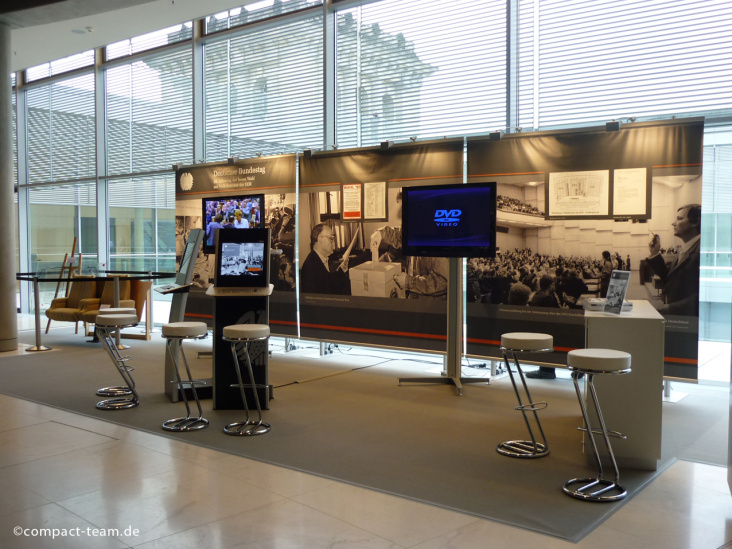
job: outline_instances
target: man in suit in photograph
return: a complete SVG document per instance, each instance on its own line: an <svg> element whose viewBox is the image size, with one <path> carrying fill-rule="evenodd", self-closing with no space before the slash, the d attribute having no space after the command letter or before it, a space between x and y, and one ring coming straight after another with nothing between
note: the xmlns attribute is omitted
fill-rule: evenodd
<svg viewBox="0 0 732 549"><path fill-rule="evenodd" d="M310 240L311 250L303 263L301 271L301 291L305 293L336 294L350 294L350 285L347 273L348 265L347 259L332 270L328 260L335 248L335 237L331 228L323 222L312 227Z"/></svg>
<svg viewBox="0 0 732 549"><path fill-rule="evenodd" d="M674 235L682 240L683 244L677 256L668 261L660 254L661 244L659 238L655 236L649 247L650 254L646 261L656 275L660 277L663 282L663 293L664 303L657 308L660 313L666 315L677 315L698 316L699 308L700 245L701 219L701 206L697 204L688 204L678 209L676 219L673 224Z"/></svg>

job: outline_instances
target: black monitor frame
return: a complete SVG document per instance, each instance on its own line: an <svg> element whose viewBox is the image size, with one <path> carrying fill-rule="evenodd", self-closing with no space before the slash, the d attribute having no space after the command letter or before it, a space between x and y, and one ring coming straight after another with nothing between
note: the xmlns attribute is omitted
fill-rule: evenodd
<svg viewBox="0 0 732 549"><path fill-rule="evenodd" d="M221 230L217 232L216 255L216 265L214 286L218 288L251 288L268 287L269 283L270 253L270 229L258 228L243 230ZM228 259L239 257L242 245L244 251L252 249L255 256L261 258L260 262L251 266L247 262L242 273L228 275L225 271L228 265L226 263Z"/></svg>
<svg viewBox="0 0 732 549"><path fill-rule="evenodd" d="M477 182L476 183L402 187L402 253L408 256L443 257L496 257L496 218L497 182Z"/></svg>

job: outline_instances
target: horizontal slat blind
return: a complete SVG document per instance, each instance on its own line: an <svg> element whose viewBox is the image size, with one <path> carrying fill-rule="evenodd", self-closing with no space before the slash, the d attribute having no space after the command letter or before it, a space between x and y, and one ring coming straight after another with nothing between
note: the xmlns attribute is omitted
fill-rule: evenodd
<svg viewBox="0 0 732 549"><path fill-rule="evenodd" d="M95 176L95 144L94 137L95 121L94 98L94 77L92 73L82 75L50 83L29 89L27 93L28 153L28 183L37 183Z"/></svg>
<svg viewBox="0 0 732 549"><path fill-rule="evenodd" d="M322 0L280 0L273 2L269 1L259 2L255 2L245 6L236 8L205 17L205 33L209 34L223 30L270 18L278 15L290 13L315 6L322 5Z"/></svg>
<svg viewBox="0 0 732 549"><path fill-rule="evenodd" d="M722 213L727 214L732 213L732 145L715 145L704 148L703 201L703 213Z"/></svg>
<svg viewBox="0 0 732 549"><path fill-rule="evenodd" d="M298 151L308 147L319 147L323 140L323 95L322 56L323 48L322 15L315 15L262 28L242 29L242 33L205 44L205 148L207 161L220 161L231 155L250 157L258 153L267 155Z"/></svg>
<svg viewBox="0 0 732 549"><path fill-rule="evenodd" d="M26 82L33 82L45 78L85 67L89 67L94 65L94 50L88 50L81 53L30 68L26 72Z"/></svg>
<svg viewBox="0 0 732 549"><path fill-rule="evenodd" d="M175 177L172 173L166 174L125 179L110 179L108 187L109 191L109 207L144 208L156 208L175 209Z"/></svg>
<svg viewBox="0 0 732 549"><path fill-rule="evenodd" d="M192 38L192 23L191 21L176 25L170 27L111 44L106 47L106 59L111 60L163 46L188 40Z"/></svg>
<svg viewBox="0 0 732 549"><path fill-rule="evenodd" d="M96 207L96 185L92 183L83 182L85 183L32 187L29 192L29 200L31 204L43 204L63 206L87 206Z"/></svg>
<svg viewBox="0 0 732 549"><path fill-rule="evenodd" d="M522 0L524 4L534 6L536 18L528 17L529 9L522 10L522 35L538 32L538 49L522 57L521 74L528 73L530 64L538 68L538 80L533 99L538 108L529 120L529 113L522 110L521 125L542 129L546 127L595 123L623 117L655 117L727 109L732 105L732 88L729 84L732 73L732 3L696 0L642 0L603 2L592 0ZM525 94L521 100L530 100Z"/></svg>
<svg viewBox="0 0 732 549"><path fill-rule="evenodd" d="M339 147L372 145L386 139L405 139L411 136L422 138L487 132L506 126L506 4L504 0L464 0L453 4L438 0L386 0L338 12L336 30L336 134Z"/></svg>
<svg viewBox="0 0 732 549"><path fill-rule="evenodd" d="M107 69L107 99L108 173L113 175L167 169L174 163L192 163L192 66L190 48L178 51L168 52Z"/></svg>

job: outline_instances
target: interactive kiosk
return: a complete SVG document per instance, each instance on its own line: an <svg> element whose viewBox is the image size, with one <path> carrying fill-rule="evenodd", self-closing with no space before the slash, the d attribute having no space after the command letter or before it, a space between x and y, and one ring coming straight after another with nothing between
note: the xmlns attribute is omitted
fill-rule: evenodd
<svg viewBox="0 0 732 549"><path fill-rule="evenodd" d="M214 409L242 409L242 399L237 380L235 367L230 344L223 340L223 328L237 324L269 324L269 298L274 287L269 282L270 229L229 229L217 231L215 284L209 287L206 293L214 297L213 388ZM252 343L249 350L258 396L263 409L268 409L273 390L268 380L268 344L266 340ZM245 393L250 393L246 398L253 398L252 387L245 387ZM237 356L242 357L238 349Z"/></svg>
<svg viewBox="0 0 732 549"><path fill-rule="evenodd" d="M172 294L172 300L168 323L184 322L186 305L196 262L205 232L201 229L191 229L187 239L177 275L174 283L153 288L161 294ZM174 366L170 353L165 353L165 368L164 373L165 393L172 402L178 402L181 398L177 386ZM197 389L199 398L211 398L212 388L210 380L202 380L202 386Z"/></svg>

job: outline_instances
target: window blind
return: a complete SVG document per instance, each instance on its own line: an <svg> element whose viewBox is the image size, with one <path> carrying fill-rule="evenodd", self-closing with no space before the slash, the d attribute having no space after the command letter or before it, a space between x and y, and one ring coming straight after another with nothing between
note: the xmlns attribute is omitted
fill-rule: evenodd
<svg viewBox="0 0 732 549"><path fill-rule="evenodd" d="M732 90L730 86L732 48L732 3L700 0L635 0L607 2L592 0L521 0L521 38L534 45L521 56L521 76L533 79L534 87L522 87L521 102L533 104L534 110L521 108L520 125L537 129L602 122L623 117L658 117L731 108Z"/></svg>
<svg viewBox="0 0 732 549"><path fill-rule="evenodd" d="M192 22L187 22L118 42L106 46L105 51L106 60L111 60L153 49L159 47L184 41L192 38Z"/></svg>
<svg viewBox="0 0 732 549"><path fill-rule="evenodd" d="M264 0L205 17L205 34L211 34L223 30L270 18L278 15L290 13L322 4L322 0L284 0L270 1Z"/></svg>
<svg viewBox="0 0 732 549"><path fill-rule="evenodd" d="M298 151L311 146L320 146L323 141L322 15L317 14L264 27L243 28L241 33L206 43L204 47L205 79L205 152L207 161L221 161L231 155L250 157L258 153L267 155Z"/></svg>
<svg viewBox="0 0 732 549"><path fill-rule="evenodd" d="M110 179L108 187L109 207L168 209L175 209L175 177L172 173L125 179Z"/></svg>
<svg viewBox="0 0 732 549"><path fill-rule="evenodd" d="M83 52L61 59L42 64L37 66L31 67L26 70L26 82L32 82L81 68L93 66L95 61L94 56L94 50L88 50Z"/></svg>
<svg viewBox="0 0 732 549"><path fill-rule="evenodd" d="M387 0L337 12L336 29L336 133L339 146L372 145L386 139L426 138L489 132L506 126L506 3L502 0L465 0L451 7L439 0Z"/></svg>
<svg viewBox="0 0 732 549"><path fill-rule="evenodd" d="M28 89L27 94L27 116L28 178L29 184L95 176L95 136L94 75L90 73L52 82Z"/></svg>
<svg viewBox="0 0 732 549"><path fill-rule="evenodd" d="M106 92L108 148L108 173L113 175L167 169L174 163L193 163L192 116L192 66L190 49L186 49L167 52L107 69L107 87Z"/></svg>

